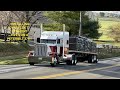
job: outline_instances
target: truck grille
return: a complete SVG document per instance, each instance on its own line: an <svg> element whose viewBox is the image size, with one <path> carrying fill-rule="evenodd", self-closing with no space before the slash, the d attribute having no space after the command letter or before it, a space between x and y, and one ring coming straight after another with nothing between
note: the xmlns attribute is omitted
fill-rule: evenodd
<svg viewBox="0 0 120 90"><path fill-rule="evenodd" d="M47 45L43 44L36 44L35 47L35 56L44 57L48 56L47 55Z"/></svg>

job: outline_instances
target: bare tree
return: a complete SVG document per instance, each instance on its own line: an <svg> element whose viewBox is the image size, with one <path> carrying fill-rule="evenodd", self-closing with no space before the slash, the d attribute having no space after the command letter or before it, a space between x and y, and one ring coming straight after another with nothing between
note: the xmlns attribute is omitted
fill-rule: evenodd
<svg viewBox="0 0 120 90"><path fill-rule="evenodd" d="M25 34L26 36L30 31L32 27L34 24L47 22L47 18L42 14L45 12L41 11L0 11L0 23L3 29L4 29L4 33L8 33L6 32L8 32L8 28L11 28L11 34L12 32L12 28L10 26L12 22L18 22L22 24L23 25L25 24L23 23L28 23L31 25L25 29L27 30ZM6 34L5 34L5 38L6 38ZM6 39L4 40L6 41Z"/></svg>
<svg viewBox="0 0 120 90"><path fill-rule="evenodd" d="M14 15L18 17L19 21L22 23L27 22L25 23L30 23L30 25L28 29L27 28L27 33L29 33L31 29L32 26L36 23L42 21L43 21L47 18L43 15L43 11L10 11L15 14Z"/></svg>
<svg viewBox="0 0 120 90"><path fill-rule="evenodd" d="M28 23L31 25L27 28L25 29L27 30L25 34L25 35L29 33L33 25L38 23L39 22L45 22L43 21L47 20L45 16L43 15L43 11L11 11L18 19L18 20L21 24L24 23Z"/></svg>
<svg viewBox="0 0 120 90"><path fill-rule="evenodd" d="M12 18L13 18L11 13L8 11L1 11L0 14L0 22L1 26L4 31L4 40L6 43L7 37L8 29L10 25L11 21L12 23Z"/></svg>

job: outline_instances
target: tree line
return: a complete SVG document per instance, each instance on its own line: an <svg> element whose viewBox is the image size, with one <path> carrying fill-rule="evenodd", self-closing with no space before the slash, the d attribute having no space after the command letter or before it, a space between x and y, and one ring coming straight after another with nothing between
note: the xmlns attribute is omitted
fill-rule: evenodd
<svg viewBox="0 0 120 90"><path fill-rule="evenodd" d="M26 23L24 22L29 23L30 23L30 24L29 28L25 29L27 30L26 34L28 34L30 31L32 26L35 24L43 23L43 26L45 30L62 30L62 24L65 24L66 26L66 31L69 31L70 35L78 35L79 31L80 21L79 22L80 16L80 11L0 11L0 25L3 29L6 34L7 32L7 31L10 25L10 23L15 22ZM101 35L102 34L98 32L99 27L100 29L99 21L97 20L91 20L87 14L86 16L86 12L88 11L81 11L82 26L82 30L81 35L86 37L94 39L95 38L99 38ZM52 23L49 23L49 21L52 21Z"/></svg>

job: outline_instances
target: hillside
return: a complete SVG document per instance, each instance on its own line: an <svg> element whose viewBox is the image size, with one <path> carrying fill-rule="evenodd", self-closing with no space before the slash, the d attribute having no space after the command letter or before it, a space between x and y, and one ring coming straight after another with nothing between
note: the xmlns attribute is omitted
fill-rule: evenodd
<svg viewBox="0 0 120 90"><path fill-rule="evenodd" d="M109 35L109 27L115 25L115 24L119 24L120 23L120 19L116 18L99 18L99 22L101 27L99 30L100 33L104 33L103 34L99 39L100 40L109 41L113 41L112 37L107 36Z"/></svg>

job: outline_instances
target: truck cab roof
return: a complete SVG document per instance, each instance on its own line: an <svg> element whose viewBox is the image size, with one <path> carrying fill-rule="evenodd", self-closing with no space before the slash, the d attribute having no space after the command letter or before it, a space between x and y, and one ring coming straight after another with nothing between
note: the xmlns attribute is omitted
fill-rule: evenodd
<svg viewBox="0 0 120 90"><path fill-rule="evenodd" d="M43 31L41 35L41 39L52 39L63 38L63 31ZM64 32L65 34L64 38L65 37L67 36L68 37L69 36L69 32L64 31L66 32Z"/></svg>

